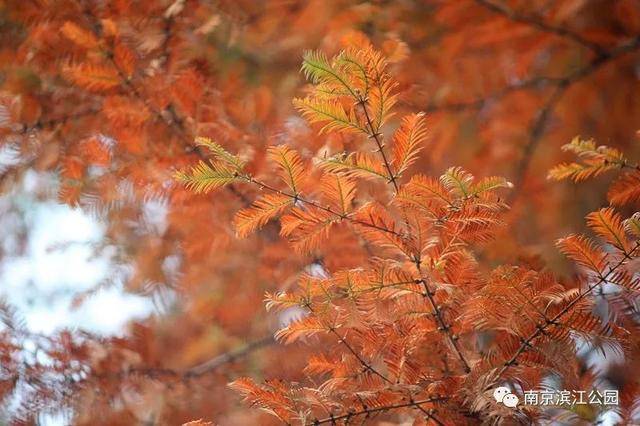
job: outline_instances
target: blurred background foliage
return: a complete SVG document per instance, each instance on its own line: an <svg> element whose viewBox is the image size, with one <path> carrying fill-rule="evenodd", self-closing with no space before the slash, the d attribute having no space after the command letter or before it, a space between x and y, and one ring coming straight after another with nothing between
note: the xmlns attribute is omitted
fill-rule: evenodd
<svg viewBox="0 0 640 426"><path fill-rule="evenodd" d="M553 247L556 237L582 230L584 215L605 203L606 176L586 187L546 181L548 169L566 158L559 148L577 135L622 149L633 159L640 156L636 132L640 109L640 4L634 0L608 0L312 1L4 0L0 2L0 171L1 213L0 281L4 294L34 291L14 284L9 265L17 256L28 255L29 236L39 228L27 218L40 205L54 201L82 211L95 223L80 238L92 257L108 265L104 275L87 273L69 264L76 279L66 282L74 307L109 289L145 298L153 308L132 308L131 315L143 315L115 334L98 329L84 333L82 319L69 331L61 328L43 335L27 326L5 327L0 351L5 415L29 421L51 412L79 424L93 424L98 412L105 423L174 424L200 417L216 419L222 424L248 424L269 421L241 407L225 383L240 375L297 380L305 348L272 346L271 332L289 318L269 316L263 309L263 292L289 288L299 273L319 261L328 269L356 265L367 255L352 240L333 241L334 250L307 262L290 257L290 248L277 238L276 226L267 227L259 238L235 241L230 218L254 195L238 189L214 196L190 194L171 181L173 172L205 155L192 142L197 135L211 137L230 150L250 159L254 174L272 174L262 156L264 146L285 141L309 157L353 149L356 139L343 135L319 135L294 112L291 100L306 90L299 69L303 50L316 48L333 55L352 40L367 38L389 58L398 86L400 112L426 111L430 140L414 170L436 176L452 165L462 165L477 176L504 175L516 185L507 200L512 207L504 234L481 253L487 267L503 262L545 262L558 274L574 273ZM95 306L105 318L124 308L123 299ZM22 316L6 305L5 316Z"/></svg>

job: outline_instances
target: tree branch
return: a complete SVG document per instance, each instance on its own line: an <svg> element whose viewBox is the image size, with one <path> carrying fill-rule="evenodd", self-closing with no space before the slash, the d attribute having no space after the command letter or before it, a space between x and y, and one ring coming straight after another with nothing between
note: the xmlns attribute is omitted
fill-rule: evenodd
<svg viewBox="0 0 640 426"><path fill-rule="evenodd" d="M563 78L557 80L556 87L532 123L529 134L529 139L523 150L523 155L516 168L516 176L514 180L514 187L520 187L523 183L527 172L535 151L541 140L545 130L546 125L555 108L568 89L574 84L597 71L601 67L623 55L640 49L640 37L637 37L631 41L608 52L602 54L596 57L585 66L580 68ZM522 191L512 191L508 202L512 204Z"/></svg>
<svg viewBox="0 0 640 426"><path fill-rule="evenodd" d="M147 97L133 84L132 79L128 78L125 73L115 60L113 50L104 48L104 54L116 71L120 80L121 85L126 88L131 95L143 103L152 112L155 117L166 125L182 142L187 147L189 151L194 153L202 160L208 159L199 146L193 144L193 140L189 135L184 125L184 121L180 118L171 104L163 112L154 107ZM84 17L90 26L93 34L98 38L101 37L98 23L96 22L96 18L88 8L81 8ZM226 186L230 192L237 197L246 205L250 204L250 200L233 186ZM165 44L169 40L172 22L172 17L165 19Z"/></svg>
<svg viewBox="0 0 640 426"><path fill-rule="evenodd" d="M430 304L438 326L438 330L444 333L455 351L466 374L471 371L469 364L461 350L458 344L458 339L451 332L451 328L444 320L441 309L437 304L434 298L434 294L431 290L426 279L422 277L415 282L420 283L424 286L425 292L423 296L427 298ZM416 261L416 267L421 275L421 269L419 261Z"/></svg>
<svg viewBox="0 0 640 426"><path fill-rule="evenodd" d="M536 29L540 31L558 36L572 41L590 50L598 55L605 53L604 48L600 45L586 39L577 33L562 27L557 27L547 23L533 16L522 15L502 5L494 3L489 0L476 0L477 4L512 21L520 23Z"/></svg>
<svg viewBox="0 0 640 426"><path fill-rule="evenodd" d="M345 420L347 421L355 417L363 415L368 415L396 409L411 407L417 407L423 404L444 401L448 398L440 397L430 398L416 401L410 400L409 402L372 408L366 408L366 407L359 411L355 411L345 414L337 416L333 416L326 418L312 421L306 425L312 426L329 423L334 424L340 420ZM438 424L444 424L438 421L437 421Z"/></svg>
<svg viewBox="0 0 640 426"><path fill-rule="evenodd" d="M281 195L286 196L294 200L313 207L331 214L343 220L345 220L367 227L379 230L393 235L399 238L404 238L401 234L393 230L354 218L345 213L341 213L334 210L330 207L324 206L314 201L302 197L298 194L293 194L283 191L258 180L249 175L242 175L238 177L245 180L248 182L258 185L259 187Z"/></svg>
<svg viewBox="0 0 640 426"><path fill-rule="evenodd" d="M558 313L554 316L543 323L538 325L533 333L526 339L522 343L518 349L510 359L504 363L503 367L499 371L496 376L497 380L513 365L515 365L518 359L528 348L532 346L533 341L543 334L551 325L557 325L558 320L571 311L572 308L589 294L597 287L605 282L612 276L615 271L625 264L625 261L629 259L640 246L639 240L629 253L625 253L625 255L618 263L611 267L606 274L599 273L598 280L581 293Z"/></svg>
<svg viewBox="0 0 640 426"><path fill-rule="evenodd" d="M395 189L396 193L400 190L394 173L393 172L384 150L384 145L380 138L382 136L375 130L366 105L366 99L358 96L358 103L362 106L370 133L368 132L370 138L373 138L376 144L377 148L380 153L383 160L384 165L389 175L389 179Z"/></svg>
<svg viewBox="0 0 640 426"><path fill-rule="evenodd" d="M245 357L250 354L264 347L269 346L275 343L275 340L272 335L269 335L254 341L250 342L245 346L219 355L205 362L191 368L182 374L186 377L198 377L215 370L221 366Z"/></svg>
<svg viewBox="0 0 640 426"><path fill-rule="evenodd" d="M69 121L98 113L101 110L93 108L91 108L86 110L78 112L70 113L66 115L44 119L39 119L32 125L22 124L22 127L19 131L20 134L25 134L31 131L35 130L39 130L53 127L64 124Z"/></svg>

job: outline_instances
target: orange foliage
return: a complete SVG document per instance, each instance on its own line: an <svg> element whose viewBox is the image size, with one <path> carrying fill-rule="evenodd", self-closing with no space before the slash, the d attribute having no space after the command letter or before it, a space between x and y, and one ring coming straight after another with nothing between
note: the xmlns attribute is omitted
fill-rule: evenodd
<svg viewBox="0 0 640 426"><path fill-rule="evenodd" d="M99 337L78 330L34 337L8 303L0 305L0 394L8 421L31 425L41 414L63 410L73 424L352 424L502 424L560 422L586 425L611 415L630 425L638 421L639 381L636 372L640 365L638 310L640 230L640 167L634 134L640 114L636 67L640 52L640 7L636 2L468 0L446 2L248 1L8 1L0 5L0 149L18 160L0 164L0 189L8 192L31 171L56 177L59 201L93 213L106 227L105 239L95 248L114 257L114 274L75 298L78 304L106 285L147 296L165 308L147 319L131 321L123 337ZM492 398L496 386L508 386L522 401L525 391L545 389L619 390L620 405L548 408L521 404L514 410ZM150 204L162 204L161 218L150 217ZM593 363L597 351L611 361ZM606 174L617 174L607 189Z"/></svg>

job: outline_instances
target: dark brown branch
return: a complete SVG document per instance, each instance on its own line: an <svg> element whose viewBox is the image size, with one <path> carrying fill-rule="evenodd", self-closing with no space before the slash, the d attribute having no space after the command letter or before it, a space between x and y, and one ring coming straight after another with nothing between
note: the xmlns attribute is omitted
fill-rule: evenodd
<svg viewBox="0 0 640 426"><path fill-rule="evenodd" d="M349 351L358 361L363 367L365 371L369 371L379 377L384 381L393 386L393 382L384 375L375 369L374 369L372 365L363 359L353 347L347 342L346 338L341 336L336 330L336 329L330 326L329 331L337 337L340 343L344 345Z"/></svg>
<svg viewBox="0 0 640 426"><path fill-rule="evenodd" d="M434 415L435 411L436 410L430 409L431 410L426 410L421 406L416 404L415 408L422 412L428 420L429 419L430 419L439 426L446 426Z"/></svg>
<svg viewBox="0 0 640 426"><path fill-rule="evenodd" d="M520 82L508 85L485 96L463 101L457 101L446 103L429 105L425 108L425 112L458 112L473 109L480 109L490 102L498 100L508 95L508 94L522 90L540 88L551 85L557 85L562 82L562 78L540 76L531 78Z"/></svg>
<svg viewBox="0 0 640 426"><path fill-rule="evenodd" d="M469 364L459 346L457 337L452 334L450 326L445 321L441 309L437 304L434 298L434 294L428 284L427 280L425 278L421 278L416 281L422 284L425 291L423 295L430 303L434 317L438 326L438 330L444 333L452 346L464 369L465 373L469 373L471 370ZM419 261L416 261L416 266L421 275L421 269Z"/></svg>
<svg viewBox="0 0 640 426"><path fill-rule="evenodd" d="M308 423L309 426L313 425L328 424L326 423L336 424L337 421L342 420L347 421L355 417L363 415L369 416L369 415L391 410L396 409L412 407L417 407L423 404L444 401L448 398L440 397L431 398L415 401L411 400L408 402L372 408L364 408L359 411L355 411L345 414L312 421L313 422ZM443 423L438 421L439 425Z"/></svg>
<svg viewBox="0 0 640 426"><path fill-rule="evenodd" d="M366 105L367 103L366 99L359 97L358 102L362 107L366 118L368 127L370 131L369 137L374 139L377 149L380 153L386 170L389 176L389 179L395 189L396 193L400 190L394 173L388 160L384 150L384 145L381 139L381 135L374 127L371 119Z"/></svg>
<svg viewBox="0 0 640 426"><path fill-rule="evenodd" d="M244 346L218 355L211 359L186 370L178 370L169 368L153 367L135 367L115 373L99 374L88 375L88 379L94 378L98 379L121 378L133 375L137 375L152 378L157 378L168 377L179 380L185 380L197 378L213 372L223 366L237 361L265 347L272 345L275 341L272 335L268 335L257 340L250 342ZM78 381L84 380L80 378Z"/></svg>
<svg viewBox="0 0 640 426"><path fill-rule="evenodd" d="M477 4L512 21L534 28L540 31L558 36L572 41L590 50L599 55L605 52L602 46L586 39L577 33L562 27L557 27L547 23L533 16L523 15L519 14L512 10L502 5L494 3L489 0L476 0Z"/></svg>

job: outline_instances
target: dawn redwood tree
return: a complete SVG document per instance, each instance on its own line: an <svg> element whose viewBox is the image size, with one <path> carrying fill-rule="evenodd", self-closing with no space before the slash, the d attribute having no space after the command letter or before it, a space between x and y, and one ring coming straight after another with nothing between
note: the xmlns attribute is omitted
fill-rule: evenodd
<svg viewBox="0 0 640 426"><path fill-rule="evenodd" d="M46 336L31 332L8 301L0 307L0 393L3 421L32 425L43 415L62 412L72 424L179 424L197 419L218 424L425 422L439 424L539 422L594 423L609 409L630 425L638 421L637 360L637 222L640 145L634 135L640 115L637 77L640 25L640 7L635 0L594 0L330 1L8 0L0 4L0 261L21 254L30 231L10 219L21 214L20 190L29 184L35 198L62 202L92 214L107 230L94 251L110 261L110 274L91 290L75 294L78 305L101 289L113 287L149 297L157 308L155 316L131 322L122 338L99 336L70 329ZM517 411L496 403L491 392L504 384L521 397L528 389L619 389L620 406L579 406L554 410L519 405ZM606 174L619 173L608 190ZM241 403L238 392L260 409Z"/></svg>
<svg viewBox="0 0 640 426"><path fill-rule="evenodd" d="M233 218L237 235L242 238L279 218L281 236L289 240L296 251L320 265L301 276L294 289L265 296L268 310L301 309L298 317L276 333L276 338L287 344L302 341L315 348L305 368L314 385L284 383L273 379L260 386L247 377L229 384L250 402L288 424L346 423L382 413L399 420L404 417L440 424L472 424L488 420L541 421L580 418L569 404L551 412L536 406L508 407L493 400L494 388L507 384L521 397L523 391L548 388L589 390L603 388L594 367L588 368L579 352L586 347L621 353L626 361L633 359L638 327L635 305L640 284L634 262L640 255L640 213L625 219L611 206L588 214L587 225L602 241L598 243L583 235L571 235L557 241L558 249L585 269L575 280L561 281L542 268L528 265L502 265L485 274L479 265L474 247L491 239L507 207L498 192L514 185L499 176L477 179L460 167L451 167L439 178L406 173L424 147L427 132L423 113L406 115L393 133L387 136L385 124L394 111L396 81L387 71L386 59L366 43L347 49L331 59L319 52L306 52L301 68L312 84L309 95L293 103L310 123L318 123L322 132L341 132L358 136L357 151L327 155L306 163L297 152L284 144L267 147L267 157L276 167L275 176L256 176L247 170L247 162L209 139L198 140L211 151L213 158L175 176L197 193L235 184L256 185L264 194ZM640 200L640 166L630 163L619 151L577 138L564 148L577 154L583 162L561 164L550 171L550 178L582 180L612 169L628 170L613 183L607 198L617 207ZM353 234L367 250L367 260L351 269L327 269L321 264L325 253L336 250L336 234ZM621 391L632 394L621 405L598 407L603 411L613 409L630 421L635 410L636 386L632 379ZM604 313L593 309L599 302L607 305ZM590 420L595 420L602 412L594 411Z"/></svg>

